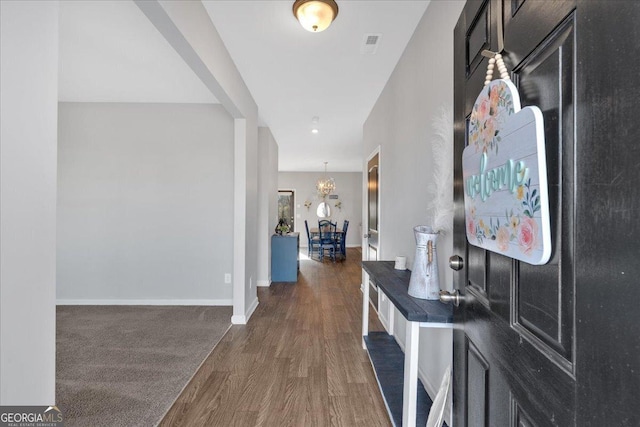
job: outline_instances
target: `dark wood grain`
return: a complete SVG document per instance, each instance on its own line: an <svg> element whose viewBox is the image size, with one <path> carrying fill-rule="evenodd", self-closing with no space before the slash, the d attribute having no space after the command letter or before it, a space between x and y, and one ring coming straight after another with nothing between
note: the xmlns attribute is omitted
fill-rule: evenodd
<svg viewBox="0 0 640 427"><path fill-rule="evenodd" d="M345 262L333 263L303 260L297 283L278 283L258 290L260 304L246 326L233 326L208 357L161 422L161 426L260 426L389 426L390 422L368 356L361 346L361 250L349 248ZM371 330L382 330L376 315L373 311L370 318Z"/></svg>
<svg viewBox="0 0 640 427"><path fill-rule="evenodd" d="M404 317L409 321L426 322L453 323L453 312L452 305L448 304L444 304L439 301L431 301L415 298L408 295L408 288L411 275L411 270L395 270L393 261L363 261L362 265L364 269L370 276L370 280L376 284L387 296Z"/></svg>
<svg viewBox="0 0 640 427"><path fill-rule="evenodd" d="M385 332L373 332L364 338L369 355L388 408L395 426L402 426L403 395L404 377L404 354L394 337ZM418 378L417 393L416 426L425 425L431 408L432 402Z"/></svg>

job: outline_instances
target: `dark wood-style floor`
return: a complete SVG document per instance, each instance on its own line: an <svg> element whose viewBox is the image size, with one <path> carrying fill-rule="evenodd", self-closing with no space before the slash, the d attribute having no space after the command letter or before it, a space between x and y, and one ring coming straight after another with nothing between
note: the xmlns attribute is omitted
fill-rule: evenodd
<svg viewBox="0 0 640 427"><path fill-rule="evenodd" d="M260 304L246 326L233 326L213 351L163 419L162 426L389 426L390 422L367 355L361 346L361 250L348 248L348 259L342 262L302 261L298 282L294 284L274 283L268 288L258 288ZM382 330L379 320L372 314L369 329Z"/></svg>

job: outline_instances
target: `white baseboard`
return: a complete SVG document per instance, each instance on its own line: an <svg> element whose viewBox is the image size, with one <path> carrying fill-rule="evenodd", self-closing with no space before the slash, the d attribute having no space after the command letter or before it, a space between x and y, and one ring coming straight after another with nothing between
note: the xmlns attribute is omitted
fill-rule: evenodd
<svg viewBox="0 0 640 427"><path fill-rule="evenodd" d="M248 321L255 311L259 304L259 299L258 301L257 295L251 305L247 311L246 317L247 321Z"/></svg>
<svg viewBox="0 0 640 427"><path fill-rule="evenodd" d="M99 299L95 300L91 299L58 299L55 305L135 305L158 306L233 306L232 299L190 299L186 300L180 299L160 299L156 300L144 299L127 300L119 299Z"/></svg>
<svg viewBox="0 0 640 427"><path fill-rule="evenodd" d="M260 287L269 287L271 283L271 280L258 280L256 283L257 286Z"/></svg>
<svg viewBox="0 0 640 427"><path fill-rule="evenodd" d="M378 318L379 320L386 332L390 334L389 327L387 320L387 319L380 315L380 312L378 312Z"/></svg>
<svg viewBox="0 0 640 427"><path fill-rule="evenodd" d="M235 325L244 325L247 323L245 315L233 315L231 319L231 323Z"/></svg>
<svg viewBox="0 0 640 427"><path fill-rule="evenodd" d="M257 297L256 297L246 312L245 315L233 315L231 319L231 323L234 324L243 325L247 324L248 321L252 315L259 304L259 301Z"/></svg>

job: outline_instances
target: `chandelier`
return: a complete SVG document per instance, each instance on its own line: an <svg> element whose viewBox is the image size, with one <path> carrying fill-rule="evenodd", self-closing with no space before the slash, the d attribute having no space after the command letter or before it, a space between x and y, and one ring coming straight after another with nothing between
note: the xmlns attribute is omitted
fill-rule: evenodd
<svg viewBox="0 0 640 427"><path fill-rule="evenodd" d="M324 178L320 178L317 182L316 187L319 193L323 198L335 191L336 187L335 182L333 178L328 177L327 172L327 166L328 162L324 162L325 168L325 174Z"/></svg>

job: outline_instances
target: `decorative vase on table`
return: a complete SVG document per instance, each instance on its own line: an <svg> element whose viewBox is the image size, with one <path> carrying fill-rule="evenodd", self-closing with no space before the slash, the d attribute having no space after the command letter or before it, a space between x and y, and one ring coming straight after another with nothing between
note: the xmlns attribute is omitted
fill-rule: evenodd
<svg viewBox="0 0 640 427"><path fill-rule="evenodd" d="M436 248L436 242L438 235L430 226L415 226L414 230L416 241L416 252L408 290L409 295L416 298L430 300L439 300L439 295L440 287L439 283L437 259Z"/></svg>

